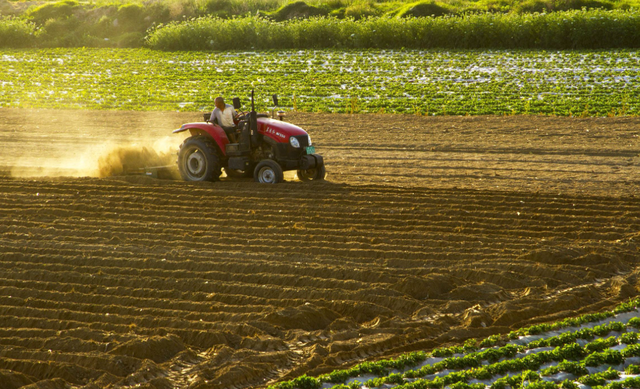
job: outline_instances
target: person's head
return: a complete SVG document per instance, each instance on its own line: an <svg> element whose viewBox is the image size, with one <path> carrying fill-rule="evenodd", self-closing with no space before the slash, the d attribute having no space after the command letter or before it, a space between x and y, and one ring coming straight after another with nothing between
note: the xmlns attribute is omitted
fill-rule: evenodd
<svg viewBox="0 0 640 389"><path fill-rule="evenodd" d="M214 103L216 107L222 110L224 110L225 106L226 106L224 101L223 97L219 96L220 97L215 98Z"/></svg>

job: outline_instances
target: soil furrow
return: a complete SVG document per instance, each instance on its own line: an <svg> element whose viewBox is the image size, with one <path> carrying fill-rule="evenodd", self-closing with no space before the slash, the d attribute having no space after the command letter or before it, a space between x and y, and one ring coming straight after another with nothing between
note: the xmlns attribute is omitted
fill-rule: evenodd
<svg viewBox="0 0 640 389"><path fill-rule="evenodd" d="M171 135L170 129L202 117L194 113L88 112L2 109L0 117L0 284L0 369L26 375L44 387L57 378L60 385L94 388L129 387L195 389L207 387L257 387L303 374L315 375L358 363L510 331L520 326L601 310L638 294L640 246L640 202L636 196L640 178L639 118L479 117L436 117L368 115L289 114L286 119L307 129L327 163L326 182L297 183L290 174L282 185L257 185L250 179L227 179L212 183L190 183L139 176L88 178L95 166L79 166L81 161L97 159L103 143L113 141L123 147L151 143L166 136L172 155L183 135ZM121 122L136 122L135 132ZM23 150L36 150L22 160ZM52 177L21 177L33 173Z"/></svg>

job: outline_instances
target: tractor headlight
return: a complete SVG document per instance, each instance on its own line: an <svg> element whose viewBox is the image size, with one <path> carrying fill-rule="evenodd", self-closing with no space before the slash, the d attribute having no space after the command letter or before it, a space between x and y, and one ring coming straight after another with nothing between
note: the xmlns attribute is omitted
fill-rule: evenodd
<svg viewBox="0 0 640 389"><path fill-rule="evenodd" d="M308 134L308 145L311 146L312 146L312 142L310 137Z"/></svg>
<svg viewBox="0 0 640 389"><path fill-rule="evenodd" d="M296 148L300 148L300 144L298 140L294 136L290 137L290 143L292 147Z"/></svg>

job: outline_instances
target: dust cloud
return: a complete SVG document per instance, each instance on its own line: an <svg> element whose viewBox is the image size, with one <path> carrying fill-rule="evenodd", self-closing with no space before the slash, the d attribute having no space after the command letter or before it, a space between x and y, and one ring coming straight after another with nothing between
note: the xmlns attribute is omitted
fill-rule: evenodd
<svg viewBox="0 0 640 389"><path fill-rule="evenodd" d="M175 153L168 151L159 151L153 148L134 146L117 146L115 147L98 158L97 177L106 177L138 172L141 169L153 167L169 166L175 163L177 157Z"/></svg>
<svg viewBox="0 0 640 389"><path fill-rule="evenodd" d="M19 178L54 177L104 177L123 174L125 170L134 172L142 168L165 166L176 166L177 154L180 144L186 136L171 133L183 123L192 120L192 113L168 117L156 112L122 112L69 110L3 109L0 118L0 141L6 145L0 154L0 176Z"/></svg>
<svg viewBox="0 0 640 389"><path fill-rule="evenodd" d="M152 167L171 166L176 164L178 146L174 145L173 140L161 139L144 146L138 142L119 142L113 141L100 145L88 145L82 150L75 150L68 153L58 152L36 158L20 159L16 160L10 170L10 175L15 178L42 177L105 177L123 175L127 173L138 173L142 169Z"/></svg>

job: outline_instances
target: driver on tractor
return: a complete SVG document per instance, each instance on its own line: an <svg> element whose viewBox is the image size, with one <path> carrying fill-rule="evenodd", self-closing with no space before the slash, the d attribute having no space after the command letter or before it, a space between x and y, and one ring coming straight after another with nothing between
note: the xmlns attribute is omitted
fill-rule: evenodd
<svg viewBox="0 0 640 389"><path fill-rule="evenodd" d="M228 104L225 104L223 97L216 97L214 103L216 107L212 112L211 117L211 121L217 124L223 128L230 142L236 143L236 135L237 127L236 123L237 117L237 113L232 105Z"/></svg>

